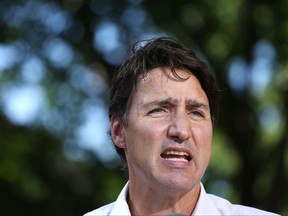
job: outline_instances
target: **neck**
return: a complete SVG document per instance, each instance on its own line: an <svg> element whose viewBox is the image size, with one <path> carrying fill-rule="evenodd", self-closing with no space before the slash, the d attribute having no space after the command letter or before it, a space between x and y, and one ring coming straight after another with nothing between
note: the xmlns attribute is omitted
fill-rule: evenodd
<svg viewBox="0 0 288 216"><path fill-rule="evenodd" d="M200 193L201 188L199 183L193 187L190 191L182 192L178 192L174 190L165 190L154 187L155 188L137 187L129 184L129 188L127 200L129 205L130 210L132 215L167 215L171 214L171 215L176 213L180 215L192 215L193 212L198 200Z"/></svg>

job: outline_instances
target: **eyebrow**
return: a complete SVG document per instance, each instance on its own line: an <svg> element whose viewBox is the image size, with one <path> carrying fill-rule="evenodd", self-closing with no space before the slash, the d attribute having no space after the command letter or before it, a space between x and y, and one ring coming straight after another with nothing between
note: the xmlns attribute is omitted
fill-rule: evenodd
<svg viewBox="0 0 288 216"><path fill-rule="evenodd" d="M196 100L187 100L186 103L186 107L195 108L202 108L206 110L210 110L209 105L198 101Z"/></svg>
<svg viewBox="0 0 288 216"><path fill-rule="evenodd" d="M143 103L142 106L145 107L143 108L157 105L160 106L165 106L165 105L169 106L176 105L178 104L178 100L170 97L167 98L158 100L155 100L147 103ZM185 101L187 109L188 108L202 108L206 110L209 110L209 105L196 100L190 100L190 99Z"/></svg>
<svg viewBox="0 0 288 216"><path fill-rule="evenodd" d="M175 105L177 104L177 100L173 99L170 97L164 99L154 100L152 101L147 103L143 103L141 104L144 108L157 105L158 106L171 105Z"/></svg>

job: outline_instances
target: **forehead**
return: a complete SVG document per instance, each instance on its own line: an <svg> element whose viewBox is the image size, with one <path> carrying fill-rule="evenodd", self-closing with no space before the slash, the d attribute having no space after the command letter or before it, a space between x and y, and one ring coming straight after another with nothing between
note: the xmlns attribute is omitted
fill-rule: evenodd
<svg viewBox="0 0 288 216"><path fill-rule="evenodd" d="M179 77L175 77L171 70L167 68L155 68L147 73L146 75L142 77L138 80L137 89L135 92L133 97L136 97L136 99L140 100L144 103L147 100L151 100L154 98L164 97L164 96L173 98L178 99L176 100L185 98L189 100L191 99L195 99L199 100L204 103L208 103L208 100L206 94L202 88L198 80L194 75L183 70L176 70L176 72Z"/></svg>

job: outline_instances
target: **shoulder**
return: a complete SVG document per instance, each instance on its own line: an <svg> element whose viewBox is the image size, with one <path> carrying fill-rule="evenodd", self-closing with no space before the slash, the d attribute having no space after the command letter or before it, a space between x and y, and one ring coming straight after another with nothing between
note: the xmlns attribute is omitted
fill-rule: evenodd
<svg viewBox="0 0 288 216"><path fill-rule="evenodd" d="M82 216L89 216L104 215L110 215L110 213L113 208L115 202L108 204L96 209L85 214Z"/></svg>
<svg viewBox="0 0 288 216"><path fill-rule="evenodd" d="M231 203L227 200L223 198L211 194L207 194L207 198L211 200L215 205L215 206L219 212L223 215L266 215L277 215L274 213L265 211L255 208Z"/></svg>
<svg viewBox="0 0 288 216"><path fill-rule="evenodd" d="M199 198L194 211L192 215L260 215L264 216L271 215L276 215L276 214L258 209L246 206L233 204L227 200L218 196L212 194L206 193L204 187L201 182L201 190Z"/></svg>

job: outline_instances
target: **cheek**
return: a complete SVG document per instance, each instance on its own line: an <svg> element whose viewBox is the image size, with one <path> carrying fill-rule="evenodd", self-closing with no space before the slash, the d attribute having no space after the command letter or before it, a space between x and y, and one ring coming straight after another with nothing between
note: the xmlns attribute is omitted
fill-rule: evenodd
<svg viewBox="0 0 288 216"><path fill-rule="evenodd" d="M138 123L132 126L133 128L131 131L131 133L139 138L152 141L152 140L159 139L162 135L166 133L167 129L167 125L162 122L151 122L139 121Z"/></svg>
<svg viewBox="0 0 288 216"><path fill-rule="evenodd" d="M143 124L133 124L135 125L131 125L126 134L126 143L128 150L130 149L134 151L137 151L137 149L142 149L149 145L153 139L153 133L152 133L150 128Z"/></svg>
<svg viewBox="0 0 288 216"><path fill-rule="evenodd" d="M203 127L198 127L193 129L192 131L193 135L196 145L200 152L201 151L211 151L212 145L212 133L213 135L212 127L202 126Z"/></svg>
<svg viewBox="0 0 288 216"><path fill-rule="evenodd" d="M202 128L201 126L201 128L197 128L197 131L194 127L193 134L193 136L195 144L196 152L196 166L198 167L199 171L204 173L209 163L211 155L212 149L212 130L207 127Z"/></svg>
<svg viewBox="0 0 288 216"><path fill-rule="evenodd" d="M140 122L137 124L131 125L130 129L127 131L129 131L126 135L126 142L128 150L129 151L131 150L135 152L139 155L148 154L146 153L158 151L157 150L157 148L161 147L161 143L163 142L163 136L165 136L165 127L162 126L164 125L159 125L151 124L151 121L149 124L145 122Z"/></svg>

